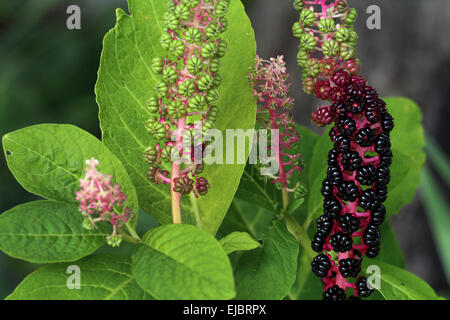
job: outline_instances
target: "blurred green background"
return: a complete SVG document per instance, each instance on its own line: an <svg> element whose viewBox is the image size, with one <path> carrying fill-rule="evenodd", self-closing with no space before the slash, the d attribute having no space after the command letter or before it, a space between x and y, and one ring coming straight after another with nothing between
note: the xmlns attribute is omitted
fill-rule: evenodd
<svg viewBox="0 0 450 320"><path fill-rule="evenodd" d="M418 102L423 109L427 140L428 163L417 199L392 221L394 229L405 254L408 269L425 279L442 295L448 296L450 276L450 214L447 201L450 181L448 131L449 114L446 103L450 98L450 77L447 70L450 65L450 43L445 40L450 26L450 1L398 0L394 2L360 0L351 2L363 16L358 21L360 39L358 55L363 62L362 71L383 95L405 95ZM126 0L0 0L0 135L27 126L40 123L72 123L100 137L94 90L103 36L115 23L115 7L127 8ZM296 100L296 121L310 127L309 114L319 103L301 92L300 71L295 62L297 41L291 34L291 27L298 14L292 9L291 0L245 0L245 4L256 33L259 54L265 57L285 53L293 83L292 93ZM0 213L18 204L36 199L20 186L9 172L2 153L0 161ZM4 298L36 266L9 257L0 252L0 298ZM370 31L365 27L364 12L369 4L378 4L382 10L382 30ZM73 3L80 6L82 13L81 30L68 30L66 26L66 8ZM141 215L144 225L155 224L153 220ZM425 15L434 19L422 19ZM125 245L121 250L129 250Z"/></svg>

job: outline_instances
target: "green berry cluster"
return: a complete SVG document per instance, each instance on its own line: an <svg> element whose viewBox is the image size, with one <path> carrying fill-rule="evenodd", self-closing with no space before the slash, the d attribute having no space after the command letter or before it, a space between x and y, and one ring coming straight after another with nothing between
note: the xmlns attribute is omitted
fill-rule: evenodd
<svg viewBox="0 0 450 320"><path fill-rule="evenodd" d="M180 148L177 142L182 141L188 136L193 136L195 125L201 122L203 134L206 130L214 128L218 112L217 106L220 95L219 89L222 79L219 72L222 57L227 53L227 42L220 37L228 29L228 21L226 17L230 0L169 0L168 9L162 18L165 29L160 38L161 47L165 50L165 57L154 57L151 62L152 70L160 77L153 90L154 94L149 100L147 104L149 115L144 124L147 131L152 135L154 143L145 150L144 155L145 159L149 165L148 178L156 182L164 182L164 177L168 176L169 172L162 169L164 161L171 163L174 153L177 157L190 156L183 153L186 148ZM180 137L177 141L173 141L173 136Z"/></svg>
<svg viewBox="0 0 450 320"><path fill-rule="evenodd" d="M357 38L357 34L354 30L354 24L357 18L357 11L353 8L349 8L347 0L337 0L334 6L327 6L323 9L321 1L312 1L294 0L294 7L300 14L298 21L294 23L292 30L295 37L300 40L299 51L297 57L298 64L303 70L302 76L304 84L304 88L307 93L312 93L317 79L321 77L326 78L330 75L326 72L332 68L345 63L345 62L354 58Z"/></svg>

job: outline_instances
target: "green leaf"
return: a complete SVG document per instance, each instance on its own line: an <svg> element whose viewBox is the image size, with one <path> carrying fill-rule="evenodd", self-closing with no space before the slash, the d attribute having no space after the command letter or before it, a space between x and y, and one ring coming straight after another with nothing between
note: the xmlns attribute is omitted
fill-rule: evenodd
<svg viewBox="0 0 450 320"><path fill-rule="evenodd" d="M414 102L406 98L385 98L388 108L395 121L395 127L391 134L393 161L391 168L391 181L388 186L388 198L385 203L388 217L398 213L401 208L412 201L420 180L420 172L425 160L425 155L423 151L425 142L422 124L421 125L422 117L420 109ZM305 223L307 228L314 219L322 214L323 197L320 192L322 180L326 177L327 161L327 154L332 146L327 130L319 139L314 148L309 175L310 191L307 202L308 216Z"/></svg>
<svg viewBox="0 0 450 320"><path fill-rule="evenodd" d="M79 179L83 177L86 160L94 157L100 161L99 170L105 174L109 174L114 177L114 181L121 185L123 191L127 196L126 204L137 216L139 208L136 191L128 175L120 161L105 147L103 143L87 132L72 125L60 124L41 124L14 131L3 136L3 146L9 169L20 184L28 191L48 199L73 203L77 203L75 196L76 191L80 189Z"/></svg>
<svg viewBox="0 0 450 320"><path fill-rule="evenodd" d="M9 255L13 257L36 263L74 261L90 254L102 246L108 233L99 229L92 231L87 230L82 227L83 218L76 205L67 203L44 200L19 205L7 211L0 215L0 249Z"/></svg>
<svg viewBox="0 0 450 320"><path fill-rule="evenodd" d="M162 226L151 230L142 238L145 244L139 246L132 256L132 272L140 286L157 299L184 300L195 299L232 299L235 295L235 289L230 261L219 242L211 235L191 225L172 225Z"/></svg>
<svg viewBox="0 0 450 320"><path fill-rule="evenodd" d="M235 198L232 203L217 234L219 237L223 237L235 231L247 232L255 239L259 240L263 239L264 235L267 231L267 229L271 224L275 216L275 212Z"/></svg>
<svg viewBox="0 0 450 320"><path fill-rule="evenodd" d="M400 268L378 260L367 260L369 259L363 261L363 271L366 271L369 266L374 266L379 268L380 272L380 287L376 290L387 300L436 300L440 299L429 285L424 281L412 273ZM365 275L369 277L373 274L370 272Z"/></svg>
<svg viewBox="0 0 450 320"><path fill-rule="evenodd" d="M229 254L238 251L251 250L261 246L256 240L255 240L246 232L234 232L224 237L219 241L223 248L226 253Z"/></svg>
<svg viewBox="0 0 450 320"><path fill-rule="evenodd" d="M111 254L95 254L72 263L64 263L52 264L41 267L25 278L18 286L11 295L7 296L7 300L144 300L151 299L151 296L139 287L131 274L131 265L130 258ZM67 267L76 266L80 268L80 289L69 289L67 285L74 283L70 277L75 275L74 270Z"/></svg>
<svg viewBox="0 0 450 320"><path fill-rule="evenodd" d="M398 97L385 99L389 111L394 118L395 123L395 127L391 134L392 150L394 156L391 168L391 174L392 180L388 187L389 194L385 205L387 209L388 216L397 214L401 208L412 201L420 182L421 174L421 170L425 162L425 154L423 150L425 143L424 133L422 125L422 114L418 105L410 99ZM404 167L408 169L405 175L403 173ZM399 175L404 178L398 179Z"/></svg>
<svg viewBox="0 0 450 320"><path fill-rule="evenodd" d="M431 227L433 231L432 233L436 243L440 259L443 265L447 280L450 284L450 232L449 234L450 226L450 210L446 199L430 171L426 168L425 168L422 175L421 192L422 203L426 209L426 213Z"/></svg>
<svg viewBox="0 0 450 320"><path fill-rule="evenodd" d="M237 300L279 300L284 298L295 281L297 269L297 258L299 250L299 246L297 240L289 233L283 220L279 220L268 232L265 238L263 248L259 248L251 251L245 252L241 257L235 271L235 275L237 290Z"/></svg>
<svg viewBox="0 0 450 320"><path fill-rule="evenodd" d="M162 17L167 9L167 0L135 0L129 2L131 15L127 14L121 10L117 10L117 25L105 37L96 90L97 100L100 107L100 119L104 142L124 163L136 187L142 208L157 219L162 224L171 223L170 196L170 188L166 185L157 185L148 181L146 177L147 166L142 155L144 149L152 143L152 137L144 130L144 121L149 115L145 105L152 94L157 78L150 68L152 58L165 55L159 42L162 29ZM219 113L216 125L223 132L227 129L249 129L254 127L256 104L247 76L249 67L253 65L256 49L253 30L240 0L232 0L227 17L229 22L228 31L224 33L224 38L228 43L228 52L222 60L222 84L220 88ZM212 234L216 232L232 200L244 168L243 164L237 165L220 164L207 166L203 174L211 184L211 189L206 196L198 198L193 197L182 197L183 222L193 224Z"/></svg>

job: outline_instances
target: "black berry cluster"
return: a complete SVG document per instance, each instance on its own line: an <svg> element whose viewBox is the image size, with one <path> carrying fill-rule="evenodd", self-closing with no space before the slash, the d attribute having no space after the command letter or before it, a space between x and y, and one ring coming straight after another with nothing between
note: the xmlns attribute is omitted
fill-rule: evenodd
<svg viewBox="0 0 450 320"><path fill-rule="evenodd" d="M317 230L312 241L312 248L320 254L312 261L312 270L317 276L322 278L325 285L324 299L345 299L347 289L351 287L354 291L353 297L368 297L373 290L369 289L366 278L359 277L363 255L373 258L379 254L381 237L380 226L384 221L387 212L382 203L387 199L388 184L390 180L390 172L389 167L392 161L390 133L394 126L393 118L387 111L386 104L378 96L376 90L369 86L362 77L353 75L342 69L336 72L329 82L331 86L339 88L345 95L328 107L322 107L320 112L332 118L335 125L329 133L334 146L328 155L328 166L327 175L322 184L321 192L324 198L323 213L317 220ZM349 278L356 278L353 283ZM338 253L332 255L331 251ZM337 260L332 259L337 255Z"/></svg>

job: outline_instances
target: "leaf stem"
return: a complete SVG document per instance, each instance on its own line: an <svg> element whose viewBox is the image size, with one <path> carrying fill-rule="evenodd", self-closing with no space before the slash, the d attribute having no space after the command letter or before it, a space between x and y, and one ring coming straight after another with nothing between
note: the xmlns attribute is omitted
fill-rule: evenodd
<svg viewBox="0 0 450 320"><path fill-rule="evenodd" d="M287 227L289 231L297 240L304 249L309 258L312 260L315 256L316 255L310 246L310 242L311 242L304 228L291 216L285 216L285 219Z"/></svg>
<svg viewBox="0 0 450 320"><path fill-rule="evenodd" d="M130 243L135 244L140 244L142 242L140 238L136 238L127 234L126 234L123 230L119 231L120 235L121 235L123 240ZM137 234L136 235L137 237Z"/></svg>

